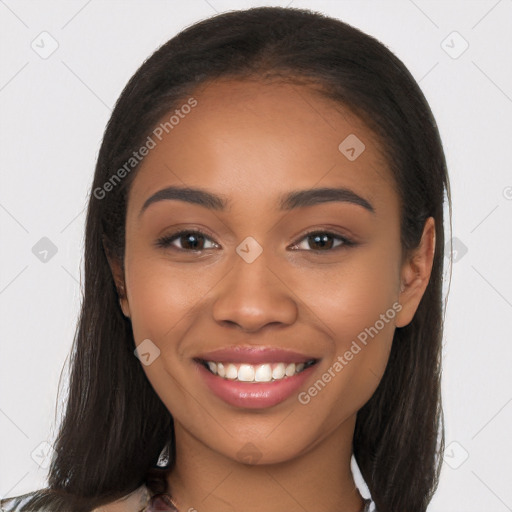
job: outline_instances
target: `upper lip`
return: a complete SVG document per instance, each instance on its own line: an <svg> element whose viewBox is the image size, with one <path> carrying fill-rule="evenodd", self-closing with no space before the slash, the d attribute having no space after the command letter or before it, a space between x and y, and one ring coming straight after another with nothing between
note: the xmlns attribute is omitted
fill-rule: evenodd
<svg viewBox="0 0 512 512"><path fill-rule="evenodd" d="M273 347L266 347L244 346L238 345L236 346L219 349L197 355L194 359L199 359L205 361L258 364L269 363L305 363L311 360L316 360L316 357L303 354L285 349Z"/></svg>

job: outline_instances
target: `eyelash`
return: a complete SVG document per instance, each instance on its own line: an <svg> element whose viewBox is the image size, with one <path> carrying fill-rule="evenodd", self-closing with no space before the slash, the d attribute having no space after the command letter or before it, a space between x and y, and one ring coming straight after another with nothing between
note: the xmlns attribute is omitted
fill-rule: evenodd
<svg viewBox="0 0 512 512"><path fill-rule="evenodd" d="M304 240L313 235L327 235L341 241L339 245L330 249L322 250L308 249L293 249L296 250L302 250L308 252L314 252L319 254L326 253L345 248L357 245L354 241L346 237L333 232L316 229L306 232L298 242L293 244L293 247L297 247ZM211 240L213 238L203 231L190 229L191 230L182 230L159 238L156 242L157 247L166 249L170 248L180 252L190 252L195 253L210 250L211 248L195 250L193 249L185 249L174 246L172 246L172 242L187 234L200 235ZM213 243L217 245L216 242Z"/></svg>

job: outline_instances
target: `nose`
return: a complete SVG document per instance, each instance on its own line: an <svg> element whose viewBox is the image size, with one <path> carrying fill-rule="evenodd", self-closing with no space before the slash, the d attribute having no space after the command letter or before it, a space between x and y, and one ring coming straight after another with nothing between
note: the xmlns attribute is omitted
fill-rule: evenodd
<svg viewBox="0 0 512 512"><path fill-rule="evenodd" d="M272 324L276 327L294 324L296 320L298 312L297 304L292 291L286 282L284 277L270 267L264 252L253 262L249 263L238 257L228 275L221 282L217 297L213 305L213 316L215 321L223 326L238 327L245 332L255 332Z"/></svg>

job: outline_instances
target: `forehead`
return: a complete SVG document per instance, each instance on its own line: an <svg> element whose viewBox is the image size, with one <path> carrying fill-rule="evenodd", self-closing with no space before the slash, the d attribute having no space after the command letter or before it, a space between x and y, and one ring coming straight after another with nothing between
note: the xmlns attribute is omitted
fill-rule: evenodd
<svg viewBox="0 0 512 512"><path fill-rule="evenodd" d="M179 108L187 103L190 97L185 97L160 123L159 137L152 135L155 145L143 161L134 180L129 201L140 206L147 196L165 186L175 185L205 188L231 198L230 203L261 204L281 195L285 191L318 187L339 186L350 188L378 203L397 202L393 178L373 132L347 108L324 97L307 87L285 83L265 83L254 80L218 80L192 93L191 97L198 103L192 108ZM167 122L174 113L173 124Z"/></svg>

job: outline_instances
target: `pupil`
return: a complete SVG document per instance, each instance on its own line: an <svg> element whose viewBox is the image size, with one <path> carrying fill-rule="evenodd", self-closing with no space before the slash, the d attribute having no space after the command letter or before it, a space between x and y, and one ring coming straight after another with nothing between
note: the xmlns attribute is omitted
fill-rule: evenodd
<svg viewBox="0 0 512 512"><path fill-rule="evenodd" d="M184 247L189 248L195 250L199 250L202 248L197 245L201 246L200 239L204 239L201 235L197 235L192 233L184 235L181 237L185 239Z"/></svg>
<svg viewBox="0 0 512 512"><path fill-rule="evenodd" d="M327 249L332 247L332 240L330 236L331 235L324 234L326 235L311 235L309 239L313 239L313 243L317 244L317 247L324 249L328 248Z"/></svg>

